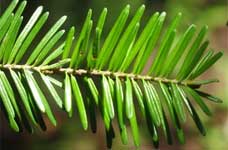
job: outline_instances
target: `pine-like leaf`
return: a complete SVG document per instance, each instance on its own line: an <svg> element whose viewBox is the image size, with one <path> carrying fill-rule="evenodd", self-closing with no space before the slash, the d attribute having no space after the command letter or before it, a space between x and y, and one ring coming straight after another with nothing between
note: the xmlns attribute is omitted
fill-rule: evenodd
<svg viewBox="0 0 228 150"><path fill-rule="evenodd" d="M42 29L48 18L49 12L43 12L43 6L38 7L24 27L22 23L23 19L22 14L26 5L26 1L21 2L13 0L0 18L0 97L1 109L4 113L12 129L17 132L22 131L23 126L32 134L33 128L39 126L42 130L46 130L43 114L47 115L51 123L56 127L57 123L49 102L48 96L44 90L50 95L56 104L71 117L77 109L83 129L87 130L90 122L91 130L95 133L97 129L96 118L96 110L100 111L105 127L107 146L111 147L115 132L113 126L113 121L116 116L122 143L127 144L129 140L127 131L131 131L135 146L140 146L140 131L138 118L146 122L154 146L158 148L160 136L157 130L162 129L168 144L172 144L170 125L172 124L176 130L178 139L181 144L185 142L184 132L182 127L186 120L187 110L200 132L205 135L206 131L192 101L194 100L207 115L212 115L204 98L214 102L221 103L220 99L199 89L202 85L218 82L217 79L199 80L195 79L206 71L222 56L222 52L206 51L209 43L205 38L208 28L204 25L193 40L197 27L191 24L180 38L176 40L177 27L181 19L181 12L176 15L163 36L161 31L165 22L166 12L157 12L152 15L144 27L139 25L146 6L141 6L127 25L127 21L131 6L126 6L120 14L110 31L107 37L103 37L102 32L105 24L108 8L103 9L96 25L93 24L91 9L89 10L81 31L79 37L75 37L75 27L71 27L63 41L65 30L60 29L67 17L63 16L54 24L35 47L33 51L29 51L34 40ZM157 53L148 70L144 69L153 53ZM59 94L56 88L61 88L64 95ZM57 80L56 74L60 74L62 78ZM74 109L73 99L77 103ZM28 58L24 56L31 53ZM127 130L128 124L131 130ZM20 96L16 99L16 94Z"/></svg>

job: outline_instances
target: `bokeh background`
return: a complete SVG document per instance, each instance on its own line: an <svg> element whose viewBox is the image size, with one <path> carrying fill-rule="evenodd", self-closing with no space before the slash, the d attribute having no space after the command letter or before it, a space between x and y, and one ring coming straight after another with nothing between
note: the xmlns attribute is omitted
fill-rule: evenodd
<svg viewBox="0 0 228 150"><path fill-rule="evenodd" d="M68 19L64 27L66 29L73 25L76 25L76 31L80 30L86 15L89 8L93 8L93 16L95 23L101 11L104 7L108 7L108 15L104 31L104 38L112 26L120 11L127 4L131 4L131 18L138 7L144 3L147 7L142 22L142 27L154 11L167 11L167 16L165 25L166 27L178 11L183 13L182 21L178 28L179 34L191 24L196 24L199 30L205 24L209 26L209 30L208 37L210 41L210 48L220 51L224 51L224 57L200 78L207 79L211 77L215 77L219 79L220 83L210 85L203 88L207 92L212 93L223 99L223 103L219 104L207 103L213 112L213 117L208 117L199 110L199 113L207 129L207 135L204 137L199 133L192 120L189 118L184 126L186 137L186 143L182 146L174 139L174 146L167 145L162 137L160 145L160 149L179 150L219 150L228 149L228 1L226 0L66 0L62 1L58 0L28 0L28 4L24 16L27 21L37 6L44 5L46 10L50 11L50 16L46 27L50 27L55 21L63 15L67 15ZM56 129L47 122L48 129L47 132L37 131L31 136L26 132L19 134L12 132L9 128L0 110L0 150L12 150L16 149L21 150L101 150L106 149L104 128L102 119L98 116L98 133L92 134L90 130L86 132L82 129L76 113L72 119L68 118L66 114L56 110L55 114L59 123ZM139 126L141 133L141 150L147 150L153 149L151 141L144 122L140 122ZM126 146L122 145L118 132L116 132L116 137L113 144L113 150L123 150L134 149L132 141ZM10 0L0 0L0 13L6 8ZM43 30L44 35L48 28ZM113 127L117 129L118 126Z"/></svg>

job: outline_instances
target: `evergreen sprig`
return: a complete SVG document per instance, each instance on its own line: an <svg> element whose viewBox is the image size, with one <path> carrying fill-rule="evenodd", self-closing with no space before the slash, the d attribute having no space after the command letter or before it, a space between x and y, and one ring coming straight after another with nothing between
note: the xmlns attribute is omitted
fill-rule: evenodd
<svg viewBox="0 0 228 150"><path fill-rule="evenodd" d="M195 80L207 70L222 56L222 52L216 53L212 50L206 51L210 42L204 38L209 27L205 26L196 34L196 25L190 25L180 38L176 38L177 27L181 18L181 13L177 13L162 37L161 34L166 14L157 12L152 15L140 34L140 22L145 9L144 4L139 8L129 23L127 21L130 9L129 4L123 9L109 33L102 44L102 33L106 19L107 9L103 9L96 25L94 25L92 18L92 9L89 10L79 36L75 38L75 27L70 28L65 40L61 40L65 31L60 29L66 19L66 15L62 17L51 27L38 44L34 45L34 41L47 20L49 13L44 11L42 6L37 8L26 25L22 29L23 11L26 5L26 1L21 2L18 6L19 0L13 0L9 6L1 16L0 21L0 105L12 130L19 132L26 128L31 134L36 127L46 130L42 114L46 114L52 124L56 127L57 123L44 91L47 90L59 108L67 112L70 118L73 114L73 101L74 99L83 129L87 131L90 122L91 130L96 133L96 111L100 110L105 126L108 147L112 146L112 140L115 136L113 125L113 120L116 114L118 120L119 130L123 144L128 144L127 126L129 121L132 132L133 139L136 146L140 145L137 117L141 117L145 120L155 146L159 146L159 127L163 130L168 143L172 145L172 140L169 126L169 122L175 127L179 141L184 144L184 133L182 126L186 121L186 110L187 110L201 133L206 134L205 129L192 102L194 100L209 117L211 113L203 98L219 103L222 101L218 98L198 89L203 85L219 81L215 79L203 80ZM152 53L157 48L156 54L148 70L144 70ZM64 98L55 88L62 88ZM57 73L61 76L63 80L56 80ZM31 54L29 50L32 44L34 48ZM169 114L170 119L166 118ZM141 113L137 114L139 109Z"/></svg>

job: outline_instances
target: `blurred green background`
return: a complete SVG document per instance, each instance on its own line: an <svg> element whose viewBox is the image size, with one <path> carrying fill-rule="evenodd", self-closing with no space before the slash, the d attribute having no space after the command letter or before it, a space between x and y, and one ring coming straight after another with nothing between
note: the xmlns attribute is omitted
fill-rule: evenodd
<svg viewBox="0 0 228 150"><path fill-rule="evenodd" d="M178 29L179 33L183 32L190 24L196 24L199 30L205 24L209 26L209 30L208 37L210 41L210 48L224 51L224 57L200 78L207 79L213 77L219 78L220 82L202 88L206 91L222 98L224 102L220 104L207 103L213 112L213 116L209 118L199 110L199 113L207 129L207 133L206 137L201 136L191 118L189 118L184 126L186 137L186 144L180 145L174 138L174 146L167 145L161 136L160 149L179 150L219 150L228 149L228 62L228 26L226 25L228 20L228 0L66 0L62 1L58 0L28 0L28 5L24 14L25 20L29 18L37 6L41 5L45 6L45 10L50 11L49 21L45 27L49 27L59 18L63 15L67 15L68 19L64 27L68 30L71 25L76 25L76 31L80 30L85 18L87 12L89 8L93 8L93 16L95 23L101 11L104 7L108 7L108 14L103 37L107 34L115 20L126 4L131 4L131 18L138 7L144 3L146 6L146 11L143 18L141 27L143 26L150 16L156 11L167 11L166 27L177 12L183 12L182 22ZM106 149L104 126L100 117L98 117L98 133L92 134L90 130L84 132L81 126L76 113L71 120L63 113L56 110L56 117L59 123L57 129L47 123L48 128L47 132L36 131L34 135L30 135L26 132L19 134L13 133L9 128L1 112L0 113L0 149L7 150L13 149L24 150L101 150ZM141 133L141 149L146 150L153 149L151 141L144 122L139 121L139 126ZM113 150L123 150L134 149L132 141L126 146L122 145L118 132L116 132L116 137L113 144ZM11 0L0 0L1 13ZM44 35L48 28L43 30ZM113 128L118 129L116 125Z"/></svg>

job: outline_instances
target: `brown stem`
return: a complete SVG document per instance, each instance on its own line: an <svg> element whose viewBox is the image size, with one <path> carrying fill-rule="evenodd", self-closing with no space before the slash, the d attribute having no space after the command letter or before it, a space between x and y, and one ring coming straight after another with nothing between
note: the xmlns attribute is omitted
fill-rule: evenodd
<svg viewBox="0 0 228 150"><path fill-rule="evenodd" d="M41 66L37 67L28 65L18 65L6 64L4 65L0 65L0 69L9 69L18 70L27 69L35 71L44 73L45 74L65 73L67 73L75 75L81 75L81 76L85 75L96 76L100 76L104 75L105 76L109 76L112 78L118 77L121 78L128 78L126 77L132 78L136 80L146 80L158 82L169 83L174 83L182 85L194 85L190 82L192 81L178 81L174 79L170 79L164 78L156 77L145 75L139 75L130 73L116 72L107 71L95 70L78 69L66 68L57 68L47 69L47 66Z"/></svg>

